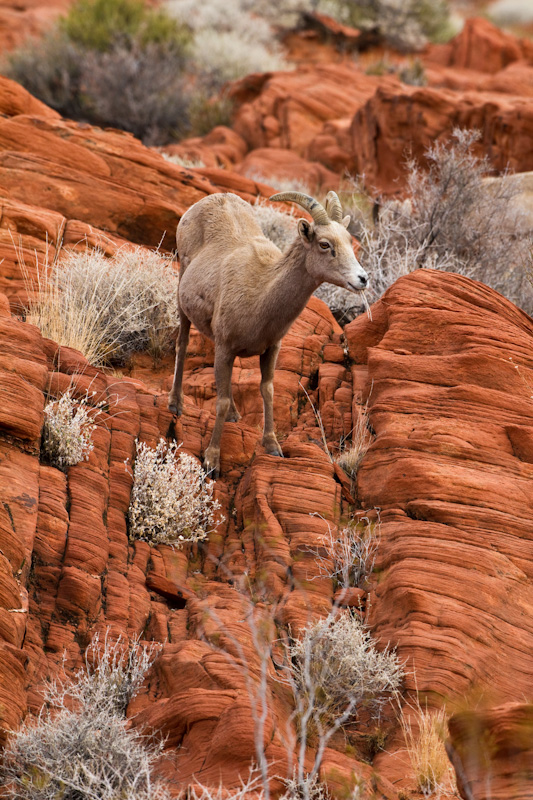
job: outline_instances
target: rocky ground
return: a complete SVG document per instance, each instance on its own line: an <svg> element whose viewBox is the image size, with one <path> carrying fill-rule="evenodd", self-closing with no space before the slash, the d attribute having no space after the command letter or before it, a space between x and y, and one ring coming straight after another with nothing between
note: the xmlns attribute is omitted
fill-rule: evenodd
<svg viewBox="0 0 533 800"><path fill-rule="evenodd" d="M428 86L406 86L396 75L370 76L345 56L300 67L295 73L250 76L231 87L237 107L234 125L167 149L204 160L205 168L183 169L127 134L66 121L10 81L0 78L0 486L0 709L2 738L40 704L42 679L57 672L65 651L67 671L74 668L95 632L106 630L165 643L146 687L130 708L131 724L162 731L167 738L163 767L176 792L194 780L234 787L254 757L252 714L242 671L202 636L206 612L221 635L230 629L240 641L253 675L258 662L246 617L250 600L235 589L241 577L261 587L265 613L296 630L331 609L334 587L316 563L326 530L356 515L379 516L381 539L372 586L343 602L363 607L376 642L395 646L408 671L402 701L407 705L418 694L434 709L445 703L450 714L449 749L462 798L520 800L532 795L532 683L533 393L532 319L495 292L462 276L421 270L401 279L365 314L342 330L322 302L314 297L284 340L275 377L275 419L285 457L282 461L262 453L258 362L237 358L233 389L242 420L226 426L222 441L222 477L215 488L227 520L202 550L193 553L129 542L125 523L132 480L123 462L134 455L136 437L151 444L172 433L188 453L201 457L213 423L215 390L211 344L197 333L191 338L185 377L186 410L176 425L165 407L172 369L170 355L156 371L142 358L129 376L94 369L78 352L60 347L14 315L27 298L27 279L65 252L97 244L110 254L126 242L171 250L176 223L190 204L215 191L234 191L247 200L271 194L271 187L249 176L298 177L330 188L346 172L363 172L380 191L398 194L402 185L401 164L408 144L417 156L456 125L483 129L482 147L498 169L533 170L533 45L473 19L451 44L430 48L422 55ZM392 713L384 722L385 744L369 765L364 734L333 738L325 753L320 775L336 797L343 797L355 774L377 798L417 797L398 719ZM45 392L69 387L72 381L110 401L114 411L98 427L91 459L64 473L39 461ZM325 453L311 401L319 412L329 446L335 453L366 405L375 437L353 485ZM283 735L289 708L271 670L268 686L267 757L284 767L288 760ZM320 31L296 35L290 47L334 52Z"/></svg>

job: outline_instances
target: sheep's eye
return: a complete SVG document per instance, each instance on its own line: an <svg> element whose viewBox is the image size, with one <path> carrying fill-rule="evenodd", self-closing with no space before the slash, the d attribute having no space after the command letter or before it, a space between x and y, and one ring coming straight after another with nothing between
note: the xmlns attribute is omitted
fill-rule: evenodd
<svg viewBox="0 0 533 800"><path fill-rule="evenodd" d="M324 241L320 241L322 242L319 242L319 247L324 251L329 249L330 247L330 246L329 242Z"/></svg>

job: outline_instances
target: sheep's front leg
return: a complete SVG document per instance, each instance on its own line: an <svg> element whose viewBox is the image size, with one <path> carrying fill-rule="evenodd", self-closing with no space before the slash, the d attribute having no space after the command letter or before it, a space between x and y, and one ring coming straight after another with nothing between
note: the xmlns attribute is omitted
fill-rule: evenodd
<svg viewBox="0 0 533 800"><path fill-rule="evenodd" d="M181 416L183 408L183 394L182 385L184 364L187 348L191 323L187 316L180 310L180 325L178 335L176 342L176 356L174 377L173 384L168 399L168 409L176 416Z"/></svg>
<svg viewBox="0 0 533 800"><path fill-rule="evenodd" d="M217 392L216 413L216 419L210 442L204 456L204 468L214 479L218 478L220 471L220 442L225 421L231 406L231 380L234 356L224 351L220 346L215 349L215 376Z"/></svg>
<svg viewBox="0 0 533 800"><path fill-rule="evenodd" d="M261 379L260 389L263 400L264 410L264 430L262 443L268 454L279 456L284 456L276 437L274 430L273 405L273 380L275 367L281 344L280 341L266 350L260 357Z"/></svg>

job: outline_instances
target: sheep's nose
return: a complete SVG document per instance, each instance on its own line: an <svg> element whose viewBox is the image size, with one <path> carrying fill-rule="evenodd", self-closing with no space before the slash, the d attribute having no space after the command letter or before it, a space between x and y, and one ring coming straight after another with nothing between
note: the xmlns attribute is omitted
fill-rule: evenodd
<svg viewBox="0 0 533 800"><path fill-rule="evenodd" d="M368 278L366 275L362 275L359 279L362 285L362 287L365 287L368 283Z"/></svg>

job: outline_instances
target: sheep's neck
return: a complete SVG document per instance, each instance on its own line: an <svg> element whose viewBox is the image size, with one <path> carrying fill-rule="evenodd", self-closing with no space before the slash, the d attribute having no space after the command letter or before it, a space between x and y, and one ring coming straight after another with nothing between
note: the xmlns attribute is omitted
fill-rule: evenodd
<svg viewBox="0 0 533 800"><path fill-rule="evenodd" d="M282 336L301 312L319 284L307 271L306 266L307 251L298 238L277 263L274 275L263 298L263 320L271 319L280 332Z"/></svg>

